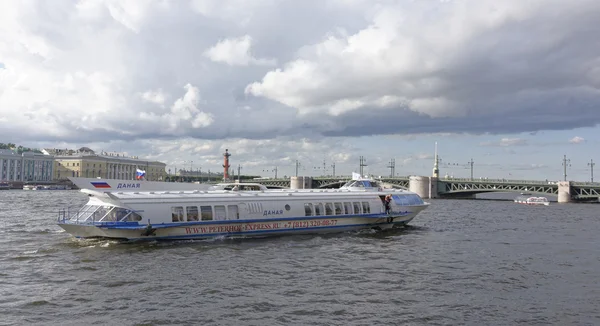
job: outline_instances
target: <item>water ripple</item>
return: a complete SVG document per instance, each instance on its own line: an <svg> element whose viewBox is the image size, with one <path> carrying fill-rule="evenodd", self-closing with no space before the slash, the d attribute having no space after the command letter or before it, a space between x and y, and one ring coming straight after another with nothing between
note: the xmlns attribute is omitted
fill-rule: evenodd
<svg viewBox="0 0 600 326"><path fill-rule="evenodd" d="M1 323L12 325L372 325L514 325L599 325L600 287L596 280L600 262L597 238L600 228L595 205L552 205L542 210L516 206L511 202L433 200L433 205L405 229L380 231L369 230L330 235L287 236L258 239L222 239L162 242L133 242L74 239L55 225L55 211L68 203L74 206L85 203L87 198L79 192L33 192L12 191L1 194L0 205L9 209L0 212L0 299Z"/></svg>

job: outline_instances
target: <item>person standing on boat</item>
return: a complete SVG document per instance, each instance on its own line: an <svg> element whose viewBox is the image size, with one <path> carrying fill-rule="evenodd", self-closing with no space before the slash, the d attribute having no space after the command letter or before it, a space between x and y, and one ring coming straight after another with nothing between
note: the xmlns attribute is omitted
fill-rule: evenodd
<svg viewBox="0 0 600 326"><path fill-rule="evenodd" d="M389 194L385 197L384 202L385 206L385 210L386 214L389 214L390 212L390 205L392 196L393 195Z"/></svg>

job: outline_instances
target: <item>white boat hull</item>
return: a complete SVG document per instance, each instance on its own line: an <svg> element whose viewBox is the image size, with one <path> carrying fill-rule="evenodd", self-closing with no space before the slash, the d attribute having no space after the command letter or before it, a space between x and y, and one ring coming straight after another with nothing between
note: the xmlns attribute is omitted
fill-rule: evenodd
<svg viewBox="0 0 600 326"><path fill-rule="evenodd" d="M254 221L247 221L242 220L203 222L184 225L151 225L152 230L148 230L147 226L141 225L128 228L98 224L78 224L67 221L58 224L67 232L78 238L108 238L132 240L171 240L194 239L244 237L261 237L294 234L315 234L342 232L374 228L386 229L407 225L425 206L420 207L414 207L412 212L394 217L394 215L374 217L346 216L323 216L323 218L301 218Z"/></svg>
<svg viewBox="0 0 600 326"><path fill-rule="evenodd" d="M70 178L72 182L90 197L88 203L75 212L64 210L59 212L59 225L69 233L78 238L106 238L132 240L168 240L243 237L260 237L291 234L324 233L340 232L373 228L386 229L404 225L412 220L417 214L428 206L416 193L397 189L384 189L374 180L354 179L339 189L291 189L269 190L248 183L226 184L216 188L205 185L192 185L114 180Z"/></svg>
<svg viewBox="0 0 600 326"><path fill-rule="evenodd" d="M537 203L526 202L516 201L516 203L528 205L541 206L548 206L549 204L549 202Z"/></svg>

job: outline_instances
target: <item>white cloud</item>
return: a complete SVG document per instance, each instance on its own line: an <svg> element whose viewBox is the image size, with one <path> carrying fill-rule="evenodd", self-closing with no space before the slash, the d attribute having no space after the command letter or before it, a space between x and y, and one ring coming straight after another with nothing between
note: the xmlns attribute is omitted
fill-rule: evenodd
<svg viewBox="0 0 600 326"><path fill-rule="evenodd" d="M159 105L163 105L165 103L166 97L166 96L161 89L159 89L155 91L150 90L145 92L140 95L143 100L149 102L154 103Z"/></svg>
<svg viewBox="0 0 600 326"><path fill-rule="evenodd" d="M198 88L188 84L185 87L186 93L174 102L169 111L159 114L144 112L140 113L139 117L139 121L147 127L152 127L166 134L177 134L189 127L194 128L204 128L210 126L214 121L214 116L201 110L198 106L200 101L200 96Z"/></svg>
<svg viewBox="0 0 600 326"><path fill-rule="evenodd" d="M241 37L222 40L213 46L204 53L209 59L215 62L225 63L233 66L238 65L242 66L253 65L275 65L277 60L271 59L258 59L253 57L250 52L252 42L252 38L248 35L246 35Z"/></svg>
<svg viewBox="0 0 600 326"><path fill-rule="evenodd" d="M577 136L572 138L569 140L569 143L574 144L579 144L585 142L585 139L581 137Z"/></svg>
<svg viewBox="0 0 600 326"><path fill-rule="evenodd" d="M599 6L587 0L578 9L570 6L559 9L561 2L553 1L551 5L544 1L535 0L526 2L506 1L485 1L417 2L390 4L380 4L366 11L371 24L353 33L331 34L319 43L302 48L297 58L286 63L283 68L269 71L261 80L249 84L246 89L247 94L274 100L304 112L322 112L335 116L352 111L366 112L377 105L377 98L386 97L402 99L388 109L397 111L410 110L432 118L450 118L472 116L491 116L512 111L515 115L528 112L532 95L541 100L552 101L555 87L572 87L572 92L585 89L574 83L569 85L564 77L571 74L565 71L551 75L555 85L542 78L532 77L533 70L546 69L542 62L534 67L521 60L530 53L542 53L566 40L571 32L557 26L567 26L565 16L554 23L554 28L548 24L561 10L584 19L598 14ZM511 29L521 26L535 26L527 31L533 42L522 41ZM589 44L580 43L578 47L588 60L592 60ZM368 4L358 1L349 2L362 7ZM514 104L512 98L521 101L521 105ZM597 100L598 92L589 95ZM513 98L506 97L505 93L513 93ZM549 34L548 27L557 31Z"/></svg>
<svg viewBox="0 0 600 326"><path fill-rule="evenodd" d="M466 134L508 135L504 139L481 145L505 147L528 144L514 135L545 130L564 130L596 126L600 121L600 99L598 66L600 3L590 0L580 0L576 6L562 0L501 1L479 0L450 1L282 0L230 1L204 0L176 1L162 0L83 0L79 1L7 1L0 11L0 115L2 135L14 135L17 142L104 144L155 143L171 143L181 138L195 145L182 151L197 151L205 158L212 151L215 162L223 159L214 153L231 140L248 139L247 148L237 148L237 155L251 157L255 146L275 157L281 149L290 163L298 157L305 162L316 153L356 167L358 150L384 166L389 159L377 154L370 144L358 149L351 145L364 136L403 135L417 143L427 134L461 135ZM373 142L382 148L404 148L383 136ZM176 156L181 146L168 149L169 155ZM403 153L398 160L418 154ZM284 140L295 140L290 148ZM156 157L169 158L151 150Z"/></svg>
<svg viewBox="0 0 600 326"><path fill-rule="evenodd" d="M500 140L495 142L491 141L485 142L480 143L481 146L496 146L503 147L520 146L524 146L528 145L528 141L526 139L518 138L503 138Z"/></svg>

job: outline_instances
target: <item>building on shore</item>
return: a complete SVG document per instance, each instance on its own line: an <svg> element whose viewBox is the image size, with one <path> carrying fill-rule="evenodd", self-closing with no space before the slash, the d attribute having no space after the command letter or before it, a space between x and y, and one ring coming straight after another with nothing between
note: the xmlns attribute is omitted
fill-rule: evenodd
<svg viewBox="0 0 600 326"><path fill-rule="evenodd" d="M137 169L146 171L145 180L152 181L163 181L166 176L166 164L161 162L141 159L136 156L127 156L120 153L112 153L104 152L96 153L87 147L83 147L77 150L61 149L45 149L41 151L54 157L54 169L53 180L64 180L70 177L78 177L115 179L132 180L136 179L136 173Z"/></svg>
<svg viewBox="0 0 600 326"><path fill-rule="evenodd" d="M4 181L8 182L12 181L17 182L48 182L52 181L53 171L53 156L35 152L24 152L20 153L16 150L0 149L0 181Z"/></svg>

